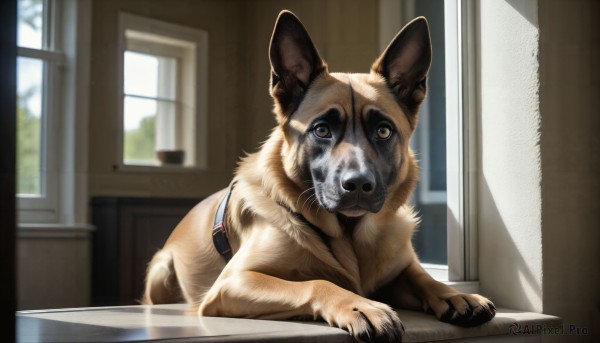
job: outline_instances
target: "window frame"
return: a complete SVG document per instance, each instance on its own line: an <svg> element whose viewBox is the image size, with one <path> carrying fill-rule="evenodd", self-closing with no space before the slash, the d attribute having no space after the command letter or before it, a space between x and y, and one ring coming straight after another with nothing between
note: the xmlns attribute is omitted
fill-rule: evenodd
<svg viewBox="0 0 600 343"><path fill-rule="evenodd" d="M43 66L42 77L42 91L40 132L41 136L40 143L40 195L17 194L18 222L38 223L59 221L59 202L60 191L59 164L59 137L58 128L62 107L61 99L64 95L59 86L63 83L61 70L66 64L66 58L61 46L60 31L60 15L62 8L62 1L43 0L42 47L39 49L17 46L17 58L29 58L41 61Z"/></svg>
<svg viewBox="0 0 600 343"><path fill-rule="evenodd" d="M457 49L446 49L446 82L447 150L448 256L448 280L453 281L478 281L477 220L477 179L478 175L477 160L477 113L476 52L474 44L476 31L475 10L475 0L445 0L446 47L451 44ZM456 14L450 17L448 13Z"/></svg>
<svg viewBox="0 0 600 343"><path fill-rule="evenodd" d="M43 200L16 196L19 231L54 228L91 230L88 220L88 208L87 203L88 193L87 166L88 156L89 93L91 42L91 33L92 5L91 0L44 0L44 4L52 3L45 15L50 19L46 21L48 38L45 47L53 50L40 50L21 47L17 48L18 56L42 57L48 60L49 82L46 95L49 113L44 148L52 152L46 155L53 169L47 169L54 194Z"/></svg>
<svg viewBox="0 0 600 343"><path fill-rule="evenodd" d="M207 168L207 143L208 79L208 31L183 26L147 17L139 16L124 12L119 12L117 61L119 76L118 84L119 116L117 125L118 133L115 169L120 172L196 172ZM195 150L191 156L191 163L186 165L160 165L126 164L124 158L124 96L124 51L134 51L148 54L150 52L139 49L140 45L135 43L131 45L128 42L128 32L134 31L132 41L139 41L145 34L166 37L170 41L175 42L182 50L193 51L194 57L186 57L178 68L181 79L176 81L179 86L177 91L181 109L180 117L184 121L193 121L191 125L182 125L184 132L184 147L191 147ZM151 49L156 51L161 42L154 41L148 45L157 45ZM193 75L195 79L189 80L186 75Z"/></svg>
<svg viewBox="0 0 600 343"><path fill-rule="evenodd" d="M179 60L175 67L176 78L175 82L174 99L164 98L158 95L155 97L123 92L123 102L127 97L142 100L148 100L157 102L157 108L159 102L171 103L175 108L175 131L181 130L183 115L182 111L183 105L181 99L182 78L181 63ZM165 46L149 42L144 42L133 39L127 42L127 46L125 52L132 52L146 55L148 56L173 58L177 60L183 59L184 52L180 49L174 48L169 53L165 51ZM156 166L159 164L145 163L127 163L123 156L123 164L129 166ZM162 74L160 65L158 75ZM158 80L160 88L160 75ZM123 107L123 116L125 115ZM177 136L177 132L173 135ZM159 137L154 138L158 140Z"/></svg>

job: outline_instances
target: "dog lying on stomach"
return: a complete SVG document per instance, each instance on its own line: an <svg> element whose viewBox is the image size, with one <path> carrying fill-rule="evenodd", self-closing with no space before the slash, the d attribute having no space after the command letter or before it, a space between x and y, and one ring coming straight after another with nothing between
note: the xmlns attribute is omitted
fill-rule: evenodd
<svg viewBox="0 0 600 343"><path fill-rule="evenodd" d="M259 151L242 159L231 186L201 201L177 226L162 249L153 258L149 266L143 303L150 304L186 301L197 306L199 315L270 319L315 318L346 330L359 341L400 341L404 330L401 320L392 308L423 310L434 314L439 320L462 326L478 325L494 318L495 308L491 301L477 294L463 294L433 279L421 266L412 246L411 238L418 221L407 201L418 179L417 163L409 146L409 140L417 124L419 107L426 94L426 80L431 61L430 35L426 18L417 18L404 27L372 66L369 74L330 73L299 19L289 11L282 11L279 16L272 35L269 52L271 67L270 92L273 98L277 126Z"/></svg>

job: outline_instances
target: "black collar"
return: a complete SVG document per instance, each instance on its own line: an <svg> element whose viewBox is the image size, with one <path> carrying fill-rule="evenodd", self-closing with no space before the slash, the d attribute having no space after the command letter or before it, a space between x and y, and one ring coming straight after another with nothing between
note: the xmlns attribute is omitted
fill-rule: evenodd
<svg viewBox="0 0 600 343"><path fill-rule="evenodd" d="M228 201L232 191L233 185L230 185L227 190L225 195L220 202L215 215L212 232L213 240L215 247L219 253L225 260L227 263L233 256L231 247L227 237L226 217L226 213Z"/></svg>

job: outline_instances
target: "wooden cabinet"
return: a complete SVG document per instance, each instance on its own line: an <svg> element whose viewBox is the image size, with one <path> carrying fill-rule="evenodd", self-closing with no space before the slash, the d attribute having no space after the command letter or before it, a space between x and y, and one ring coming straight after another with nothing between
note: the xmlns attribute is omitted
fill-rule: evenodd
<svg viewBox="0 0 600 343"><path fill-rule="evenodd" d="M136 304L141 297L143 291L146 266L155 252L162 247L171 232L188 211L198 203L200 199L135 198L129 197L94 197L91 202L92 222L96 229L93 235L92 270L92 305L96 306Z"/></svg>

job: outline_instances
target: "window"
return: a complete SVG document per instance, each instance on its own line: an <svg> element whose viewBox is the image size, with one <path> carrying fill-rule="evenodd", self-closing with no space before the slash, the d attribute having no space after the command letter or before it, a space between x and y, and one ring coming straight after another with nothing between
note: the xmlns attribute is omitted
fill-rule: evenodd
<svg viewBox="0 0 600 343"><path fill-rule="evenodd" d="M473 10L474 2L467 0L404 0L400 2L392 0L381 0L380 5L380 22L381 42L385 46L401 27L416 16L424 15L428 19L433 47L433 58L428 81L428 94L421 108L420 121L411 143L421 168L421 178L412 201L421 218L421 224L413 239L414 246L425 269L436 279L450 282L461 281L461 290L472 292L477 290L477 283L469 281L477 280L476 247L476 232L473 227L475 199L473 190L475 165L473 142L474 133L474 74L472 70L474 58L473 50L470 44L473 40Z"/></svg>
<svg viewBox="0 0 600 343"><path fill-rule="evenodd" d="M419 123L412 141L414 151L420 163L421 176L413 200L421 219L420 227L413 237L413 243L422 263L426 264L430 270L434 270L437 278L447 280L447 217L446 170L446 97L445 70L445 47L444 0L428 0L424 1L414 1L413 16L425 16L428 20L433 49L432 62L428 77L428 93L421 109Z"/></svg>
<svg viewBox="0 0 600 343"><path fill-rule="evenodd" d="M64 59L63 53L58 51L55 26L56 2L37 0L18 0L18 14L17 101L17 191L20 214L27 209L28 215L20 217L20 221L55 221L57 217L57 195L58 189L56 137L55 127L58 108L56 102L58 85L60 81L58 69Z"/></svg>
<svg viewBox="0 0 600 343"><path fill-rule="evenodd" d="M19 228L34 228L54 226L62 228L87 228L87 181L84 175L87 169L87 144L89 64L91 25L91 3L87 1L43 0L18 0L17 112L17 200Z"/></svg>
<svg viewBox="0 0 600 343"><path fill-rule="evenodd" d="M208 41L206 32L129 14L120 13L121 46L119 59L122 63L122 123L119 167L123 170L135 170L141 168L200 168L205 165L205 154L206 82L206 74Z"/></svg>
<svg viewBox="0 0 600 343"><path fill-rule="evenodd" d="M124 120L124 144L123 148L124 160L125 164L158 164L155 152L163 150L177 150L181 145L176 143L177 136L176 131L180 108L176 93L177 60L172 58L140 53L128 49L124 54L124 108L123 112Z"/></svg>
<svg viewBox="0 0 600 343"><path fill-rule="evenodd" d="M449 280L448 271L447 208L446 135L446 73L445 52L446 48L445 29L445 0L424 0L420 1L406 0L399 2L386 0L382 2L383 8L380 14L383 19L389 18L391 23L380 28L383 34L388 31L387 36L393 37L398 29L417 16L425 16L428 21L433 49L432 62L428 77L428 93L421 107L418 126L411 140L411 146L419 162L421 176L412 198L413 206L419 215L421 222L413 237L413 245L424 267L438 280ZM399 13L394 20L388 16L390 12ZM381 43L386 45L389 40L381 37Z"/></svg>

